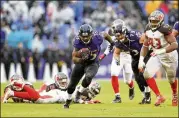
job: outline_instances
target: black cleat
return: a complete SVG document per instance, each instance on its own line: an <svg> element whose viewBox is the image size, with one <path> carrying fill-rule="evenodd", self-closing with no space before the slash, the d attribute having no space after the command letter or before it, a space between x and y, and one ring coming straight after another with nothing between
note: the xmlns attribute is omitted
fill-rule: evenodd
<svg viewBox="0 0 179 118"><path fill-rule="evenodd" d="M67 99L64 105L64 109L69 109L69 106L72 100L69 100Z"/></svg>
<svg viewBox="0 0 179 118"><path fill-rule="evenodd" d="M151 104L151 96L150 92L146 92L145 95L145 96L139 104Z"/></svg>
<svg viewBox="0 0 179 118"><path fill-rule="evenodd" d="M122 101L121 102L121 97L118 95L116 95L114 101L113 99L112 103L121 103Z"/></svg>
<svg viewBox="0 0 179 118"><path fill-rule="evenodd" d="M151 104L151 93L149 92L145 92L145 93L146 102L145 100L146 104Z"/></svg>
<svg viewBox="0 0 179 118"><path fill-rule="evenodd" d="M129 98L131 101L134 97L135 96L134 91L134 86L133 88L129 88Z"/></svg>

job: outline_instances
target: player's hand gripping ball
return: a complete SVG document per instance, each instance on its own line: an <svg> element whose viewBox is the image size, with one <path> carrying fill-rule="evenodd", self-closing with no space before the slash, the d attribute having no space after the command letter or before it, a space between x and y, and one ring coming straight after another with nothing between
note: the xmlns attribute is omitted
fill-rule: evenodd
<svg viewBox="0 0 179 118"><path fill-rule="evenodd" d="M83 48L78 51L78 56L84 60L87 60L89 58L90 54L90 50L87 48Z"/></svg>

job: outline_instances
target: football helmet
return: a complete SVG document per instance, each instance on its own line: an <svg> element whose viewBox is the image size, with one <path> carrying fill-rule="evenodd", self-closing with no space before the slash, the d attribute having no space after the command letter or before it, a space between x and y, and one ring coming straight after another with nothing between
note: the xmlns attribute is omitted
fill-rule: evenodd
<svg viewBox="0 0 179 118"><path fill-rule="evenodd" d="M88 24L85 24L81 26L80 25L79 36L80 39L83 43L88 44L90 43L92 37L93 31L92 27Z"/></svg>
<svg viewBox="0 0 179 118"><path fill-rule="evenodd" d="M101 87L99 83L95 81L93 82L89 85L89 90L93 97L94 96L95 96L99 94L100 93Z"/></svg>
<svg viewBox="0 0 179 118"><path fill-rule="evenodd" d="M115 20L112 24L112 31L113 35L117 38L116 39L123 42L126 38L125 37L127 32L127 28L123 20L119 19Z"/></svg>
<svg viewBox="0 0 179 118"><path fill-rule="evenodd" d="M56 74L54 78L56 86L63 90L65 90L67 88L68 82L67 76L62 72L60 72Z"/></svg>
<svg viewBox="0 0 179 118"><path fill-rule="evenodd" d="M20 83L23 84L24 83L24 79L21 75L17 74L14 74L11 78L10 76L9 82L10 80L10 85L12 85L13 90L20 91L22 90L22 86L21 88L17 86L14 86L14 82Z"/></svg>
<svg viewBox="0 0 179 118"><path fill-rule="evenodd" d="M148 19L149 25L149 27L153 30L155 30L161 26L162 23L163 25L164 21L164 15L161 11L155 10L157 11L153 11L150 15Z"/></svg>

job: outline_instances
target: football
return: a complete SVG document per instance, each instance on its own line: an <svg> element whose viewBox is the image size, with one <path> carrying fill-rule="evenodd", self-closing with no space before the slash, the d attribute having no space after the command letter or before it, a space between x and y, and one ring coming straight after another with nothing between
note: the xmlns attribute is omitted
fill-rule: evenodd
<svg viewBox="0 0 179 118"><path fill-rule="evenodd" d="M84 48L80 49L77 53L77 57L82 58L82 57L90 54L90 50L87 48Z"/></svg>

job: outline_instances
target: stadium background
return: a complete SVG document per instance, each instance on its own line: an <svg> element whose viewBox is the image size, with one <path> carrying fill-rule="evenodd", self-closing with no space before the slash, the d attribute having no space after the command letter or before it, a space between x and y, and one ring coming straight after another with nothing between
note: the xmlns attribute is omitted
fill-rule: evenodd
<svg viewBox="0 0 179 118"><path fill-rule="evenodd" d="M1 56L1 82L5 81L4 78L8 78L14 71L14 69L19 70L19 63L21 64L21 68L20 68L25 79L33 78L33 74L32 69L36 70L35 71L35 80L42 80L49 76L50 72L53 76L53 73L55 66L59 66L56 70L67 72L67 70L69 75L73 65L71 61L71 53L73 48L72 44L73 38L78 32L79 26L84 23L90 23L94 29L94 30L101 31L107 30L113 20L119 18L123 19L126 23L129 29L139 30L139 31L143 32L144 28L147 23L148 15L153 11L157 9L161 11L165 14L165 22L172 26L174 25L178 18L178 1L172 1L168 0L162 1L119 1L115 0L109 1L78 1L74 0L64 1L10 1L6 1L1 1L1 5L0 9L1 15L1 36L0 40ZM102 61L98 74L97 73L96 78L103 78L110 79L110 65L112 54L111 54ZM159 70L157 77L162 79L164 76L162 70ZM103 52L107 44L105 41L102 45L102 52ZM57 65L53 66L54 62ZM121 80L123 75L120 75ZM16 67L12 69L14 65Z"/></svg>

